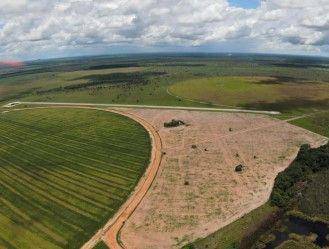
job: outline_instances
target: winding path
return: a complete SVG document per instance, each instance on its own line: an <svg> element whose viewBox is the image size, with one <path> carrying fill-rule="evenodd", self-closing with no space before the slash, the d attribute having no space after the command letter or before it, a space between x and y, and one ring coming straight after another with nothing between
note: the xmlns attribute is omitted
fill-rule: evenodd
<svg viewBox="0 0 329 249"><path fill-rule="evenodd" d="M106 225L95 234L81 249L89 249L94 247L100 240L104 240L105 243L112 249L118 249L125 248L124 245L120 244L118 240L119 233L122 227L130 216L134 211L142 200L151 186L155 178L161 163L162 154L161 150L162 148L162 144L161 139L158 133L152 125L143 119L134 114L127 112L119 110L112 109L108 109L104 111L108 111L116 113L129 117L142 125L149 133L151 138L152 144L152 151L151 156L150 163L145 173L139 182L134 191L129 198L121 207L117 212L114 217L109 220Z"/></svg>

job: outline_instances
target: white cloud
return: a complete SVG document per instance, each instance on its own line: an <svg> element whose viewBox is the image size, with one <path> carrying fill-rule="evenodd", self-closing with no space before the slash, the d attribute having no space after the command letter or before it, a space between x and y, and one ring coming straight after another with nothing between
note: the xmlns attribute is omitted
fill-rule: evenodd
<svg viewBox="0 0 329 249"><path fill-rule="evenodd" d="M0 56L19 56L23 54L33 54L57 49L82 50L93 46L106 47L115 45L144 46L195 46L239 40L254 39L259 42L258 47L260 51L269 48L275 52L277 48L285 48L301 52L316 51L327 53L329 44L329 0L264 0L257 9L244 9L231 6L226 0L94 0L0 0Z"/></svg>

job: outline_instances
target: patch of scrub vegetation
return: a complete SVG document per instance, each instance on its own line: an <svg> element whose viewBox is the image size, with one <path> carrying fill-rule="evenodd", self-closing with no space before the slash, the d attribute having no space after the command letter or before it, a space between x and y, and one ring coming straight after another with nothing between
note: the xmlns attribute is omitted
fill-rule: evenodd
<svg viewBox="0 0 329 249"><path fill-rule="evenodd" d="M183 125L185 125L185 122L181 120L177 120L173 119L171 121L167 122L164 123L164 127L167 128L177 127Z"/></svg>
<svg viewBox="0 0 329 249"><path fill-rule="evenodd" d="M102 241L101 241L98 243L97 244L93 249L108 249L109 247Z"/></svg>
<svg viewBox="0 0 329 249"><path fill-rule="evenodd" d="M169 87L169 91L174 95L182 98L205 102L215 105L229 106L268 110L275 110L285 112L290 112L297 109L322 108L329 108L329 83L317 83L301 80L292 79L285 77L211 77L205 78L193 79L176 83Z"/></svg>
<svg viewBox="0 0 329 249"><path fill-rule="evenodd" d="M11 111L0 115L0 247L9 248L33 248L36 244L40 248L78 248L92 236L118 209L126 199L134 188L149 162L151 147L149 135L141 125L126 117L116 114L99 110L62 108L43 108L18 111Z"/></svg>
<svg viewBox="0 0 329 249"><path fill-rule="evenodd" d="M308 179L308 181L304 189L302 190L300 199L299 197L297 202L298 209L309 216L314 217L318 217L329 222L329 186L328 182L329 178L329 169L328 169L311 175Z"/></svg>
<svg viewBox="0 0 329 249"><path fill-rule="evenodd" d="M89 89L95 91L105 88L110 88L114 86L119 85L125 88L129 88L133 85L146 85L148 82L148 77L156 75L163 75L163 72L138 72L134 73L121 73L99 74L94 74L86 76L79 78L75 78L74 81L84 80L83 81L87 80L87 82L70 85L62 87L54 88L47 90L37 90L36 93L38 95L47 93L62 92L67 92L79 90L80 91L85 89Z"/></svg>
<svg viewBox="0 0 329 249"><path fill-rule="evenodd" d="M206 248L230 249L239 248L241 241L245 238L247 234L251 234L254 228L261 226L265 222L273 217L273 213L277 210L274 206L273 208L268 202L262 206L258 208L247 214L238 220L230 224L210 235L204 238L196 240L196 241L183 247L183 249L201 249Z"/></svg>
<svg viewBox="0 0 329 249"><path fill-rule="evenodd" d="M300 248L307 249L317 249L321 248L315 245L310 241L304 238L295 238L286 241L276 248L279 249L302 249Z"/></svg>
<svg viewBox="0 0 329 249"><path fill-rule="evenodd" d="M268 230L256 244L254 248L275 248L279 246L278 248L293 248L298 245L302 248L317 248L329 245L329 212L329 203L328 199L329 189L328 179L329 175L329 144L316 148L311 148L306 145L302 146L296 158L291 165L277 176L270 199L273 204L285 210L284 214L274 227ZM266 242L262 242L263 238L272 237L275 237ZM288 240L292 234L294 239L293 241Z"/></svg>
<svg viewBox="0 0 329 249"><path fill-rule="evenodd" d="M137 63L117 63L115 64L107 64L101 65L91 66L87 69L85 70L99 70L104 69L121 68L138 67L139 67L139 64Z"/></svg>
<svg viewBox="0 0 329 249"><path fill-rule="evenodd" d="M270 199L273 204L279 207L287 209L291 208L292 205L294 205L294 201L298 198L301 192L300 191L310 182L309 177L318 172L323 172L329 169L329 143L318 148L311 148L307 145L303 145L300 150L296 158L289 167L282 172L276 177L275 182ZM326 201L325 199L320 202ZM329 209L329 205L327 208Z"/></svg>
<svg viewBox="0 0 329 249"><path fill-rule="evenodd" d="M67 87L71 87L75 85L88 84L88 78L83 77L91 77L94 75L104 75L126 73L135 73L143 70L143 67L133 67L131 68L117 68L98 70L90 70L70 71L64 72L60 71L50 72L45 72L20 74L8 77L4 77L3 75L0 75L0 101L6 101L14 99L22 98L28 96L34 96L37 92L46 94L47 92L55 91L51 89L61 89L63 90Z"/></svg>

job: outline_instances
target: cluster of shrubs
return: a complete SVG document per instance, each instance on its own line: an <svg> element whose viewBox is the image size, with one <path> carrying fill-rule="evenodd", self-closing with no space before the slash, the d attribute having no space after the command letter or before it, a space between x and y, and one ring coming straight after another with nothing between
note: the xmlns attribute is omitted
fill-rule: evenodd
<svg viewBox="0 0 329 249"><path fill-rule="evenodd" d="M97 87L101 88L103 86L108 84L113 85L126 87L128 85L145 85L149 83L149 78L152 77L159 76L165 74L164 72L136 72L132 73L113 73L107 74L89 75L74 79L75 80L89 80L85 83L79 83L71 85L66 86L62 86L55 88L43 90L37 90L36 93L41 94L57 92L77 90L81 90L92 87Z"/></svg>
<svg viewBox="0 0 329 249"><path fill-rule="evenodd" d="M318 148L312 148L308 145L303 145L300 150L296 158L288 168L282 172L276 177L274 187L270 199L273 204L279 207L288 208L292 205L295 198L300 191L300 187L303 182L307 182L309 176L317 172L329 169L329 143Z"/></svg>
<svg viewBox="0 0 329 249"><path fill-rule="evenodd" d="M185 125L185 123L183 121L179 120L172 119L170 122L166 122L164 123L164 127L168 128L173 127L177 127L181 125Z"/></svg>
<svg viewBox="0 0 329 249"><path fill-rule="evenodd" d="M118 63L114 64L109 64L99 65L91 66L88 68L84 70L98 70L105 69L120 68L137 67L139 67L139 64L137 63Z"/></svg>

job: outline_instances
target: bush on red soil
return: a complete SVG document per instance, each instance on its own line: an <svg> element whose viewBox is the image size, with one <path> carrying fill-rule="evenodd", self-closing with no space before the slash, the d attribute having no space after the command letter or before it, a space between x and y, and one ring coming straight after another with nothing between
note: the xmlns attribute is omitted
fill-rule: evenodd
<svg viewBox="0 0 329 249"><path fill-rule="evenodd" d="M177 120L173 119L169 122L165 122L164 125L164 127L168 128L173 127L177 127L181 125L185 125L185 122L184 122L180 120Z"/></svg>

